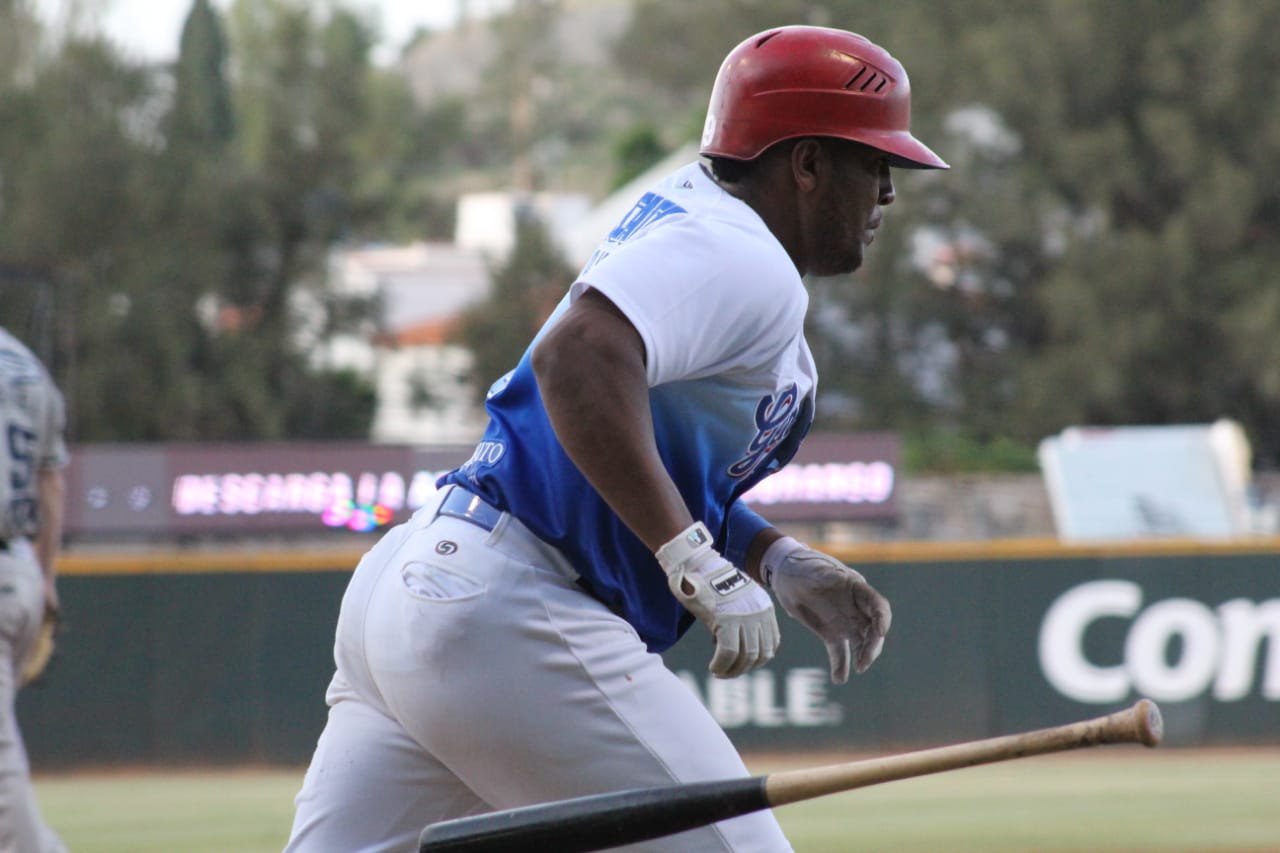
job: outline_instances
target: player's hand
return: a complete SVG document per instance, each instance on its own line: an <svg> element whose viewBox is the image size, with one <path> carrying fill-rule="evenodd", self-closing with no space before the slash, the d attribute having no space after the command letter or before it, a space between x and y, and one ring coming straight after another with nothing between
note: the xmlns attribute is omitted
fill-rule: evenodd
<svg viewBox="0 0 1280 853"><path fill-rule="evenodd" d="M888 601L867 582L863 576L829 555L810 548L790 537L785 537L770 545L761 561L761 576L785 611L820 637L827 647L832 683L841 684L847 681L851 662L859 674L865 672L880 654L891 622L891 610Z"/></svg>
<svg viewBox="0 0 1280 853"><path fill-rule="evenodd" d="M716 648L708 669L713 675L723 678L735 677L764 664L773 658L781 639L773 604L767 592L713 549L712 538L705 526L699 521L657 551L656 556L667 575L669 588L681 603L712 631Z"/></svg>

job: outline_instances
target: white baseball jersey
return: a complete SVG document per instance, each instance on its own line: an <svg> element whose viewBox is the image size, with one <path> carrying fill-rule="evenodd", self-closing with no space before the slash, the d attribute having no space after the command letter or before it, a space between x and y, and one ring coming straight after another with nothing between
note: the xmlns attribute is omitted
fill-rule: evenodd
<svg viewBox="0 0 1280 853"><path fill-rule="evenodd" d="M768 524L737 499L753 485L791 459L812 421L817 372L802 331L809 296L791 259L758 215L745 203L721 189L697 162L681 169L644 195L599 247L537 337L557 322L576 298L591 287L608 297L626 316L643 338L657 447L693 516L717 535L716 546L732 563L743 565L748 544ZM568 558L586 589L632 624L652 652L672 646L694 619L668 591L665 576L649 549L621 523L560 447L541 401L527 351L516 368L493 385L486 402L491 421L471 460L440 480L461 485L514 516Z"/></svg>
<svg viewBox="0 0 1280 853"><path fill-rule="evenodd" d="M64 423L63 399L43 366L29 349L4 329L0 329L0 471L0 539L33 536L38 528L37 475L39 471L64 466L69 458L63 435Z"/></svg>

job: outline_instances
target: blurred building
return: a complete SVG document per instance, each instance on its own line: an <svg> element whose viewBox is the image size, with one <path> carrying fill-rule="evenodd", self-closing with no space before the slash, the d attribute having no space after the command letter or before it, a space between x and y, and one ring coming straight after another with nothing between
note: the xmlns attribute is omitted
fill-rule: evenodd
<svg viewBox="0 0 1280 853"><path fill-rule="evenodd" d="M694 145L681 148L597 204L583 194L500 190L459 196L454 241L336 248L329 259L329 299L366 304L370 319L353 330L331 333L316 327L310 332L315 359L326 367L353 369L374 381L378 397L371 437L376 444L427 444L474 443L484 428L484 413L473 401L470 353L454 341L465 311L489 298L491 268L502 263L514 246L517 218L533 213L543 224L571 267L582 267L603 236L618 223L649 184L697 156Z"/></svg>
<svg viewBox="0 0 1280 853"><path fill-rule="evenodd" d="M330 289L336 298L371 302L371 320L351 331L326 336L316 344L316 358L330 368L351 368L372 379L378 398L370 438L376 443L466 443L476 440L483 428L483 413L474 406L468 378L472 355L452 339L465 310L488 296L489 278L484 253L450 243L416 243L403 246L373 246L336 250L330 258Z"/></svg>
<svg viewBox="0 0 1280 853"><path fill-rule="evenodd" d="M488 20L468 14L464 11L460 23L454 29L427 35L407 50L400 66L417 101L426 104L441 98L472 95L484 85L484 74L499 50L499 38ZM568 64L602 68L612 61L609 52L612 43L623 31L631 18L631 0L560 0L554 38L556 55Z"/></svg>
<svg viewBox="0 0 1280 853"><path fill-rule="evenodd" d="M534 215L544 225L551 240L573 265L580 265L586 258L579 260L576 243L573 238L582 223L590 219L593 209L590 199L585 194L548 192L524 193L505 191L465 193L458 200L454 242L460 249L478 253L498 263L509 254L515 244L517 219L521 216Z"/></svg>

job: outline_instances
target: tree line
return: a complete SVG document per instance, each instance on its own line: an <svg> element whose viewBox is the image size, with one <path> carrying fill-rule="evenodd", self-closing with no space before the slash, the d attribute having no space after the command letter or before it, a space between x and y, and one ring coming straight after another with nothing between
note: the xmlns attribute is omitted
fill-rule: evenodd
<svg viewBox="0 0 1280 853"><path fill-rule="evenodd" d="M71 33L50 51L41 50L40 24L21 1L0 1L0 34L22 49L0 51L0 321L34 340L68 397L69 432L78 441L212 440L357 437L367 435L375 400L369 379L316 362L308 343L370 317L369 306L334 300L322 285L329 247L343 240L394 239L420 233L419 208L432 199L413 193L407 177L416 169L412 101L403 79L371 65L372 32L360 18L339 8L323 18L302 2L238 0L225 18L206 0L194 0L182 30L180 52L172 67L138 64L100 36Z"/></svg>
<svg viewBox="0 0 1280 853"><path fill-rule="evenodd" d="M323 287L323 255L338 241L448 234L448 174L467 168L509 183L517 161L527 186L538 187L538 153L561 147L625 175L697 133L718 61L744 35L788 22L853 28L889 48L911 71L915 131L954 166L950 173L895 173L899 194L864 268L851 278L813 280L810 338L821 369L820 428L897 430L924 466L1028 465L1038 440L1069 425L1191 423L1231 417L1243 422L1261 466L1280 464L1280 290L1269 281L1280 252L1280 122L1276 117L1280 64L1269 35L1280 30L1280 2L1250 0L981 0L869 2L865 0L705 0L694 5L634 0L629 28L610 48L611 68L587 74L546 48L559 4L527 1L492 23L504 46L473 104L456 97L415 105L400 74L370 63L371 30L340 6L321 16L295 0L237 0L224 22L206 0L194 0L177 64L170 70L132 66L99 41L70 39L49 58L0 48L0 281L3 319L51 315L44 333L72 387L79 439L355 437L366 430L374 398L366 380L315 364L305 342L368 319L368 306L333 303ZM495 302L476 311L462 333L477 354L476 387L484 389L538 321L525 306L546 304L552 286L572 276L535 227L522 227L516 253L496 272ZM35 25L16 0L0 0L0 38L20 44Z"/></svg>
<svg viewBox="0 0 1280 853"><path fill-rule="evenodd" d="M814 337L826 390L819 406L828 425L903 430L939 466L963 461L956 447L1032 450L1040 439L1070 425L1202 423L1229 416L1243 422L1260 465L1280 464L1280 292L1274 272L1280 251L1280 185L1273 166L1280 154L1280 56L1270 46L1280 21L1280 4L1270 0L1077 0L913 2L709 0L676 8L656 0L640 0L630 33L619 43L619 61L667 92L695 93L687 108L697 111L709 70L743 33L794 22L837 25L862 32L890 49L911 72L915 129L955 167L946 174L896 173L899 195L857 280L815 282Z"/></svg>

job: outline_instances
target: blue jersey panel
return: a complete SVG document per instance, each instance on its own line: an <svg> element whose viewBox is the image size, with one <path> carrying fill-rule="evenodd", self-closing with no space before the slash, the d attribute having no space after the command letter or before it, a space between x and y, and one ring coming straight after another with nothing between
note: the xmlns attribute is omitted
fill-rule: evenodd
<svg viewBox="0 0 1280 853"><path fill-rule="evenodd" d="M541 402L528 353L487 401L491 421L472 459L440 480L461 485L516 516L538 536L559 549L580 573L582 586L631 623L651 650L659 653L674 644L694 620L668 591L665 575L650 551L621 521L587 481L560 446ZM808 398L755 399L744 392L735 401L759 425L756 441L744 443L741 431L727 427L743 417L709 418L688 398L698 396L700 381L664 385L650 391L658 451L693 515L717 534L717 548L725 552L729 508L739 495L790 459L813 418ZM745 543L729 552L737 558L745 549Z"/></svg>
<svg viewBox="0 0 1280 853"><path fill-rule="evenodd" d="M634 626L651 650L661 651L673 644L692 622L692 617L667 590L665 574L646 546L619 520L565 453L556 438L540 398L527 352L502 389L491 395L487 405L491 420L477 451L467 463L442 478L441 483L456 483L474 492L497 507L518 517L532 532L561 551L580 574L583 587Z"/></svg>

